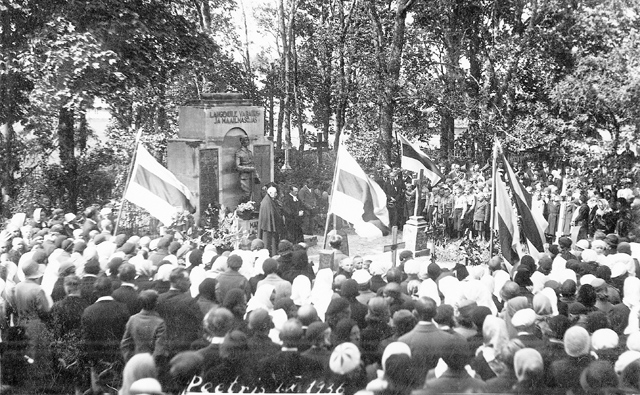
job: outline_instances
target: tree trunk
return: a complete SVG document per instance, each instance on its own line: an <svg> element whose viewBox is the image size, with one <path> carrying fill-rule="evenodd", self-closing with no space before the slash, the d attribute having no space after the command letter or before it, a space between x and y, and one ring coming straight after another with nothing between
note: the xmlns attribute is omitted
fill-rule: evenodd
<svg viewBox="0 0 640 395"><path fill-rule="evenodd" d="M78 187L77 182L77 162L75 156L74 119L74 112L73 110L62 107L59 114L58 136L59 144L59 149L61 164L64 174L64 183L66 191L66 195L62 203L66 211L71 212L77 212Z"/></svg>
<svg viewBox="0 0 640 395"><path fill-rule="evenodd" d="M303 115L302 106L299 83L298 62L297 51L295 43L295 33L293 33L293 29L291 29L293 36L289 41L291 45L294 67L293 89L294 93L294 98L296 110L297 125L299 133L299 151L301 155L304 150L305 142L305 134L303 122Z"/></svg>
<svg viewBox="0 0 640 395"><path fill-rule="evenodd" d="M281 94L279 98L279 109L278 120L276 140L276 149L282 149L283 134L284 116L285 108L284 99L284 95Z"/></svg>
<svg viewBox="0 0 640 395"><path fill-rule="evenodd" d="M378 74L381 80L381 86L378 93L379 99L379 131L378 142L380 146L378 159L380 163L392 164L393 141L393 119L395 112L396 102L395 98L399 88L398 83L400 73L403 48L405 41L405 23L408 10L414 4L413 0L398 0L392 32L391 41L386 43L383 27L376 10L374 2L370 0L368 3L369 15L373 25L375 45L378 65Z"/></svg>

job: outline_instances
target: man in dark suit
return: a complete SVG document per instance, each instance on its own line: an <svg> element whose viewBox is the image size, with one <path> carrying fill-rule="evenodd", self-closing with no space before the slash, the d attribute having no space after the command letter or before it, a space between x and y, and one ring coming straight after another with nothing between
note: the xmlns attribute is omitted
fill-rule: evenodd
<svg viewBox="0 0 640 395"><path fill-rule="evenodd" d="M412 357L416 364L417 374L424 380L429 370L435 368L439 360L445 353L450 344L464 338L458 334L450 334L439 329L433 321L433 319L436 315L437 306L434 300L428 297L423 297L414 302L414 314L419 321L417 325L408 333L400 337L398 341L406 343L410 347ZM418 384L422 386L423 381Z"/></svg>
<svg viewBox="0 0 640 395"><path fill-rule="evenodd" d="M170 277L170 290L159 296L156 310L160 316L166 322L166 336L164 341L163 348L169 359L179 352L189 350L192 342L200 338L203 316L195 299L191 297L189 290L191 285L188 273L184 267L178 267L172 270Z"/></svg>
<svg viewBox="0 0 640 395"><path fill-rule="evenodd" d="M302 226L302 222L304 215L304 205L298 197L298 188L293 186L289 187L289 193L283 197L283 213L285 221L285 238L295 244L304 241Z"/></svg>
<svg viewBox="0 0 640 395"><path fill-rule="evenodd" d="M119 268L119 272L118 276L121 281L121 286L113 291L112 296L115 300L126 305L131 316L141 311L140 301L138 299L138 292L135 287L134 281L136 276L136 270L134 265L129 263L124 263Z"/></svg>
<svg viewBox="0 0 640 395"><path fill-rule="evenodd" d="M124 334L129 315L125 305L115 301L110 295L112 291L112 281L106 277L100 277L95 281L94 288L97 301L85 309L81 319L82 344L81 349L84 359L91 369L92 380L95 384L96 375L113 363L113 372L122 372L123 363L120 351L120 342Z"/></svg>
<svg viewBox="0 0 640 395"><path fill-rule="evenodd" d="M248 344L251 357L252 360L260 360L276 353L280 350L280 347L270 339L268 335L270 330L274 326L271 317L267 311L259 308L250 313L248 321L248 328L253 334L248 340Z"/></svg>
<svg viewBox="0 0 640 395"><path fill-rule="evenodd" d="M442 357L448 368L440 377L435 378L435 372L429 372L434 373L433 377L429 374L423 389L418 391L414 391L412 395L430 395L450 393L483 393L485 388L485 384L482 380L474 378L466 371L465 367L471 360L471 352L464 338L453 339L453 341L446 344L446 349Z"/></svg>
<svg viewBox="0 0 640 395"><path fill-rule="evenodd" d="M315 380L319 379L323 372L322 365L315 360L302 356L298 351L298 346L303 340L303 330L301 322L296 319L289 319L283 326L279 336L283 343L281 351L260 360L258 364L258 377L261 385L266 392L278 392L278 390L287 390L293 387L297 390L291 392L300 392L304 389L309 387L309 384Z"/></svg>
<svg viewBox="0 0 640 395"><path fill-rule="evenodd" d="M88 260L85 264L84 269L84 275L81 280L80 287L80 296L87 301L88 304L92 304L96 301L97 297L94 293L94 285L97 279L97 276L100 272L100 264L96 255Z"/></svg>

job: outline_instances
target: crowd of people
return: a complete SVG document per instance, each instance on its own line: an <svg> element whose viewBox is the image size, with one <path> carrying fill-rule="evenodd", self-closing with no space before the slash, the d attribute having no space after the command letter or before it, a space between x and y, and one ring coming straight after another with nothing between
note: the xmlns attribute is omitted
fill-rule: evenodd
<svg viewBox="0 0 640 395"><path fill-rule="evenodd" d="M235 250L223 252L210 245L198 246L178 232L165 231L157 237L115 234L110 212L90 206L81 217L55 209L49 216L39 209L31 215L16 214L0 230L0 310L2 386L25 392L152 394L191 392L311 392L388 395L455 393L640 393L640 243L636 240L638 196L625 182L622 188L613 187L611 191L581 188L577 213L596 199L595 217L605 218L604 202L616 204L612 219L601 221L584 218L586 225L577 242L551 231L545 252L537 259L525 254L512 266L498 256L479 266L458 265L450 270L417 258L409 251L400 251L398 265L368 257L368 251L346 254L339 234L329 234L329 244L334 252L333 266L320 269L309 259L307 246L299 240L278 240L273 248L261 238L243 240ZM486 195L487 182L477 166L470 173L454 166L441 188L426 188L422 210L429 221L450 220L449 232L465 232L465 225L482 237L486 227L476 226ZM563 188L534 182L528 185L549 206ZM304 207L293 206L304 191L289 187L290 202L281 208L304 219ZM449 205L440 203L447 194L450 183L458 197ZM267 197L277 199L275 187Z"/></svg>

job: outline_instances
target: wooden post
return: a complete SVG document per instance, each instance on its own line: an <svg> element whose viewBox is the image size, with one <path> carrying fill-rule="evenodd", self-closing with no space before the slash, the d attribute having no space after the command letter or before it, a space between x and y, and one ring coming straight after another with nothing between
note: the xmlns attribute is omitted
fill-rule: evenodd
<svg viewBox="0 0 640 395"><path fill-rule="evenodd" d="M418 181L416 187L415 194L416 192L415 199L414 212L414 216L418 217L419 206L419 202L421 198L421 191L422 181L424 169L420 168L418 176Z"/></svg>
<svg viewBox="0 0 640 395"><path fill-rule="evenodd" d="M402 242L398 243L397 238L397 226L393 226L392 229L392 243L393 244L384 246L384 248L383 252L387 252L391 251L392 253L392 267L396 267L396 263L397 249L400 248L404 248L405 246L405 242Z"/></svg>

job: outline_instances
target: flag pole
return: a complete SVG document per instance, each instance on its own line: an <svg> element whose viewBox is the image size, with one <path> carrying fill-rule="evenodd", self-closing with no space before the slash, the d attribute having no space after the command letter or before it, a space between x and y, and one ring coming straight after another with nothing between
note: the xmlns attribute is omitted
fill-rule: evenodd
<svg viewBox="0 0 640 395"><path fill-rule="evenodd" d="M489 245L490 260L493 256L494 240L495 216L496 191L497 171L497 140L494 135L493 157L492 162L492 183L491 206L490 231L490 247Z"/></svg>
<svg viewBox="0 0 640 395"><path fill-rule="evenodd" d="M340 157L339 158L339 153L341 145L341 142L339 142L336 157L336 161L334 167L334 171L332 185L331 193L329 203L327 210L327 217L325 225L324 233L323 238L323 249L326 249L327 243L327 237L329 224L331 216L333 216L333 225L335 231L336 225L336 218L335 214L330 214L329 211L332 206L331 204L333 199L335 195L336 183L336 179Z"/></svg>
<svg viewBox="0 0 640 395"><path fill-rule="evenodd" d="M117 233L122 215L124 206L124 197L126 193L130 183L133 172L138 149L140 143L142 132L142 128L139 128L136 135L134 151L132 155L132 159L130 164L127 181L124 189L119 212L114 229L114 235L117 235Z"/></svg>

